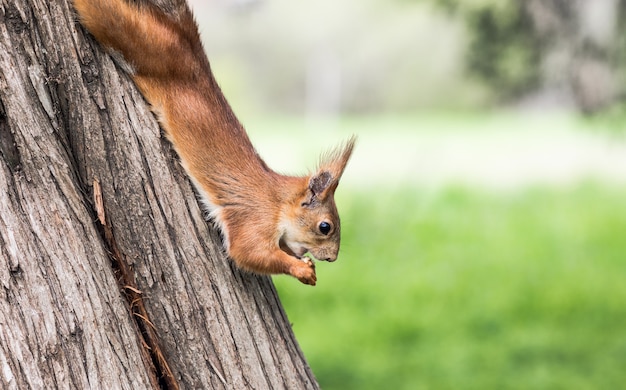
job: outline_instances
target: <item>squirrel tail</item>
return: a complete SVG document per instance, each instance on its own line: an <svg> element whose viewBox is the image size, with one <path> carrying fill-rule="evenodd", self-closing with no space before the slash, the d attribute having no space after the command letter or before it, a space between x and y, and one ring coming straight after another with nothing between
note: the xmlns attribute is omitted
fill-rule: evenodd
<svg viewBox="0 0 626 390"><path fill-rule="evenodd" d="M205 56L198 31L192 13L183 1L174 16L169 16L152 4L145 2L138 4L131 4L124 0L72 0L79 15L81 22L101 44L111 51L114 57L122 56L124 61L122 65L133 77L152 78L164 80L192 80L199 72L205 73L209 66Z"/></svg>

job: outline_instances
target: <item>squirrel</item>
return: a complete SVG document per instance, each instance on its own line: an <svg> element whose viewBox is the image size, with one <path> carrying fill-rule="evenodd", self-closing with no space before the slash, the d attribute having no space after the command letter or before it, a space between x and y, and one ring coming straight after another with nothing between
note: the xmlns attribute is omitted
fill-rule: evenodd
<svg viewBox="0 0 626 390"><path fill-rule="evenodd" d="M288 274L309 285L315 285L317 281L313 259L303 255L308 253L318 260L335 261L340 247L340 221L334 198L334 193L355 145L354 136L338 147L323 155L316 171L306 176L285 176L270 169L255 150L245 130L236 117L215 80L201 42L196 22L186 2L182 1L176 13L169 14L147 1L136 3L129 0L72 0L80 22L109 52L116 61L130 76L148 103L178 155L182 165L198 192L202 205L221 232L225 251L239 268L261 274Z"/></svg>

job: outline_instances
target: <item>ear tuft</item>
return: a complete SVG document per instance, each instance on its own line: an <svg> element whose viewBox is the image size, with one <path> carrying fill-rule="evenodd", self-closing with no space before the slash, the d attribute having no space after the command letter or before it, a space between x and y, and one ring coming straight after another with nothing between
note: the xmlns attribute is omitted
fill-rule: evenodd
<svg viewBox="0 0 626 390"><path fill-rule="evenodd" d="M341 177L354 148L356 141L356 137L352 136L344 143L321 156L318 172L326 171L329 172L332 177L332 182L338 182Z"/></svg>
<svg viewBox="0 0 626 390"><path fill-rule="evenodd" d="M332 193L337 186L338 182L341 177L354 148L356 138L353 136L343 144L327 153L322 156L317 172L312 175L309 180L309 187L312 197L320 199L325 198L328 193Z"/></svg>

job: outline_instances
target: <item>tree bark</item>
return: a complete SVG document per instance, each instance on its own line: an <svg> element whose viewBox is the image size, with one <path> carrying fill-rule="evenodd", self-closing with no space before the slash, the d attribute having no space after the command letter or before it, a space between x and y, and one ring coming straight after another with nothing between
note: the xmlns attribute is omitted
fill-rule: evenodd
<svg viewBox="0 0 626 390"><path fill-rule="evenodd" d="M219 233L205 222L192 189L169 143L161 135L157 123L132 83L79 25L68 0L0 0L0 241L0 388L234 388L319 388L299 348L270 278L239 272L222 252Z"/></svg>

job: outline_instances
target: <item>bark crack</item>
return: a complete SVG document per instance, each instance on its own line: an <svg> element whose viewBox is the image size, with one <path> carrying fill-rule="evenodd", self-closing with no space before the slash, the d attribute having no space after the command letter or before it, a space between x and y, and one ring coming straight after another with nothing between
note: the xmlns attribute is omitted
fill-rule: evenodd
<svg viewBox="0 0 626 390"><path fill-rule="evenodd" d="M119 286L127 300L130 312L139 330L144 353L152 365L153 385L163 390L178 390L180 387L163 354L158 338L157 329L151 321L144 305L142 293L137 286L132 271L128 265L115 240L111 225L106 219L105 211L101 188L98 180L94 178L93 187L94 203L98 219L111 259L113 270L116 275Z"/></svg>
<svg viewBox="0 0 626 390"><path fill-rule="evenodd" d="M20 154L8 121L4 106L0 99L0 155L7 164L8 167L12 174L19 170L21 166Z"/></svg>

